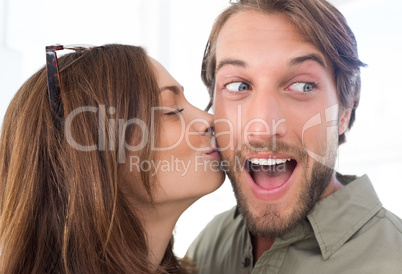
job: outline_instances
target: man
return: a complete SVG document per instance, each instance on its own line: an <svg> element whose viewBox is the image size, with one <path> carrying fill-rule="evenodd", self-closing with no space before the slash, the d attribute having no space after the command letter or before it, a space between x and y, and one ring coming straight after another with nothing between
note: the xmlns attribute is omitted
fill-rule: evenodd
<svg viewBox="0 0 402 274"><path fill-rule="evenodd" d="M213 27L204 58L202 75L213 99L217 142L237 199L237 207L214 218L190 247L188 254L196 263L200 273L335 273L402 273L402 221L382 206L367 176L359 177L338 175L334 170L338 145L345 142L345 133L353 124L360 93L360 67L364 65L358 58L356 41L343 16L330 4L323 0L243 0L233 4L219 16Z"/></svg>

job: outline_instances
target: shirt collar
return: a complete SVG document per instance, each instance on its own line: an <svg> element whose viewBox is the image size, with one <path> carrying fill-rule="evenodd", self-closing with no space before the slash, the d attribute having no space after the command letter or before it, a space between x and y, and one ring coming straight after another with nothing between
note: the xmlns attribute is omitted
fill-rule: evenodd
<svg viewBox="0 0 402 274"><path fill-rule="evenodd" d="M240 211L239 210L238 205L236 205L233 216L233 220L234 219L238 218L236 217L240 215Z"/></svg>
<svg viewBox="0 0 402 274"><path fill-rule="evenodd" d="M346 176L337 176L342 183L348 183L346 186L320 201L316 205L307 217L314 231L315 236L320 248L324 260L328 259L335 252L354 234L383 207L367 175L365 175L349 183L343 180L348 180Z"/></svg>

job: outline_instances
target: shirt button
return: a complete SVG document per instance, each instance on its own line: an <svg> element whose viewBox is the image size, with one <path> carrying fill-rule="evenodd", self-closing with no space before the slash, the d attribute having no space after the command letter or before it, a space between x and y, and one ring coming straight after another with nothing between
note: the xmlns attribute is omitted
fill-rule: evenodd
<svg viewBox="0 0 402 274"><path fill-rule="evenodd" d="M246 257L244 257L242 261L242 265L245 269L246 268L250 266L250 261L251 263L250 258Z"/></svg>

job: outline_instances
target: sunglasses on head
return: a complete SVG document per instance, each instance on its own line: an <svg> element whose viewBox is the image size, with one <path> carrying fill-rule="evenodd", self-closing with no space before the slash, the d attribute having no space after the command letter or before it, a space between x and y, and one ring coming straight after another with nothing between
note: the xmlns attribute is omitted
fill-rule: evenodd
<svg viewBox="0 0 402 274"><path fill-rule="evenodd" d="M63 106L61 100L61 90L58 63L56 51L67 49L77 51L75 52L80 52L98 47L99 46L85 45L53 45L49 46L46 46L46 64L47 80L49 101L50 107L54 116L54 123L56 127L59 131L64 123L64 111Z"/></svg>

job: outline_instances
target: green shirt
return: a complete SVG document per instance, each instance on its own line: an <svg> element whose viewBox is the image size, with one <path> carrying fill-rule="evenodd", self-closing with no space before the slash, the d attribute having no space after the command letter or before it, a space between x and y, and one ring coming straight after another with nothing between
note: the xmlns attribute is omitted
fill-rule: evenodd
<svg viewBox="0 0 402 274"><path fill-rule="evenodd" d="M359 178L339 175L338 179L346 186L331 195L319 201L305 220L289 233L280 238L276 239L272 247L264 253L253 267L253 263L251 239L242 217L234 208L215 217L193 242L188 251L187 255L195 261L200 273L211 274L259 273L314 274L356 274L360 273L387 274L402 274L402 220L383 208L367 176Z"/></svg>

